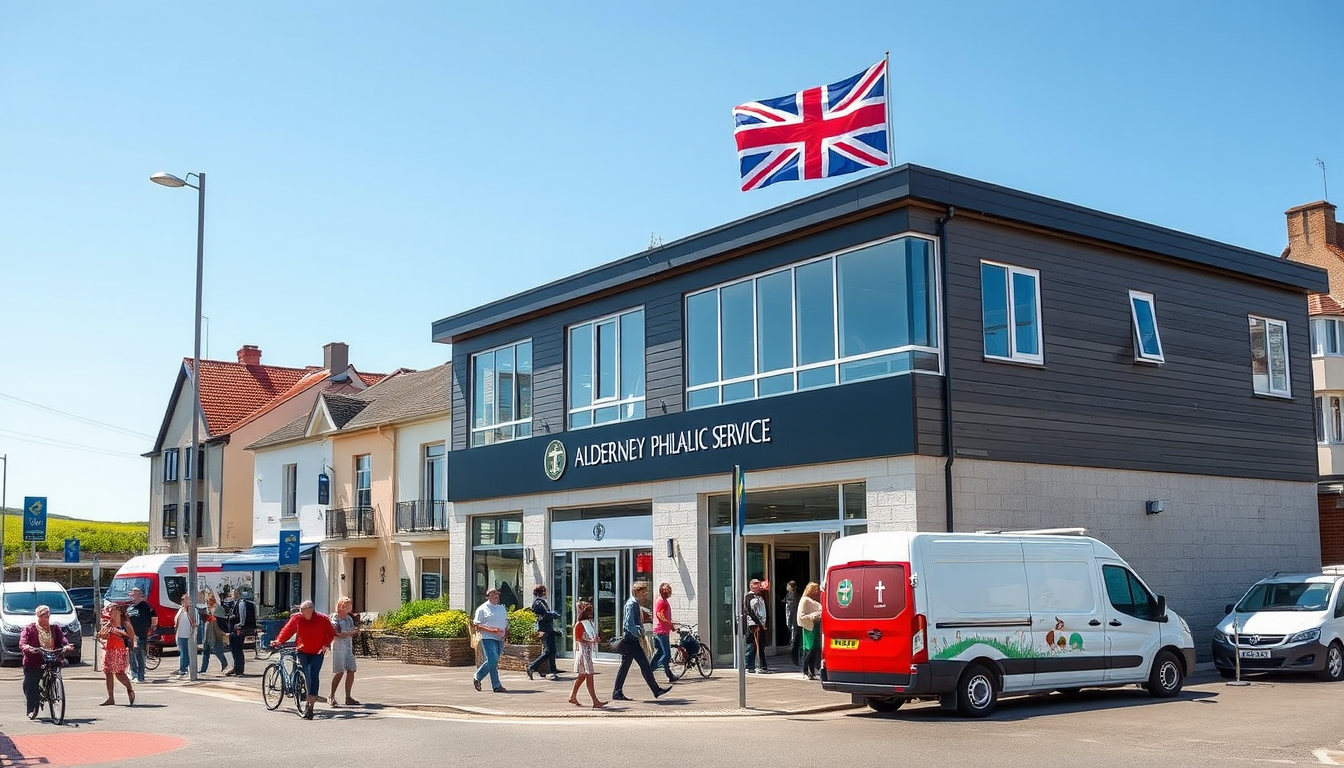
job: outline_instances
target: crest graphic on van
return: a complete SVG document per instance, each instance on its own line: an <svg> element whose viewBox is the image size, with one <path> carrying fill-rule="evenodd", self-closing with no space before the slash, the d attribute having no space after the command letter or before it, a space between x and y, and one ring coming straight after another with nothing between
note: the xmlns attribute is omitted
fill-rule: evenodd
<svg viewBox="0 0 1344 768"><path fill-rule="evenodd" d="M845 607L849 605L853 598L853 584L851 580L847 579L843 579L838 586L836 593L838 602L841 607Z"/></svg>

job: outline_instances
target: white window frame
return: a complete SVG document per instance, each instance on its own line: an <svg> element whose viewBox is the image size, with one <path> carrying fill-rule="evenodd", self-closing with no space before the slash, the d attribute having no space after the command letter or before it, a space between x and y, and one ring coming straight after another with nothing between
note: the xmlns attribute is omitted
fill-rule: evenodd
<svg viewBox="0 0 1344 768"><path fill-rule="evenodd" d="M353 457L354 465L353 506L360 508L368 508L372 507L371 479L372 475L372 454L360 454ZM361 468L361 463L367 463L367 468Z"/></svg>
<svg viewBox="0 0 1344 768"><path fill-rule="evenodd" d="M528 416L510 421L489 423L479 426L474 425L477 399L482 393L476 391L476 375L478 358L487 354L495 354L505 349L514 348L515 365L513 382L516 397L514 401L515 413L522 410L521 394L518 382L517 347L528 343L530 355L532 347L530 337L521 339L489 349L479 351L471 355L470 385L471 389L471 397L469 401L468 424L472 425L470 431L469 447L481 447L531 437L532 410L530 401L528 405ZM479 434L484 434L510 427L513 437L485 441L478 445L475 438ZM491 418L498 418L497 408L491 407ZM519 427L527 427L527 434L521 436ZM498 379L498 369L497 364L493 369L496 380Z"/></svg>
<svg viewBox="0 0 1344 768"><path fill-rule="evenodd" d="M421 445L421 488L420 499L424 501L443 501L446 496L446 458L447 450L445 442L435 442ZM437 448L441 451L436 454L429 453L432 448Z"/></svg>
<svg viewBox="0 0 1344 768"><path fill-rule="evenodd" d="M1266 386L1262 387L1256 381L1254 351L1252 346L1252 368L1253 388L1256 394L1273 397L1291 398L1291 367L1289 353L1289 329L1286 321L1257 315L1248 315L1248 329L1258 324L1263 324L1264 328L1266 372L1264 377ZM1281 328L1283 339L1283 351L1282 370L1285 387L1277 389L1274 386L1274 362L1271 352L1270 339L1272 328Z"/></svg>
<svg viewBox="0 0 1344 768"><path fill-rule="evenodd" d="M281 508L281 517L286 519L297 517L297 463L283 465L283 486Z"/></svg>
<svg viewBox="0 0 1344 768"><path fill-rule="evenodd" d="M179 482L179 448L171 448L163 451L162 482L167 483Z"/></svg>
<svg viewBox="0 0 1344 768"><path fill-rule="evenodd" d="M1002 356L991 354L984 349L984 359L1044 365L1044 355L1043 309L1040 286L1041 282L1039 270L1020 267L1005 263L981 259L981 267L988 265L1004 269L1008 273L1005 287L1007 292L1006 301L1008 341L1008 356ZM1013 279L1017 274L1032 277L1035 301L1036 354L1017 352L1017 338L1018 334ZM982 277L981 281L982 299L982 345L984 342L983 314L984 308L984 282Z"/></svg>
<svg viewBox="0 0 1344 768"><path fill-rule="evenodd" d="M1344 393L1338 392L1325 392L1316 394L1315 401L1318 445L1334 445L1344 443Z"/></svg>
<svg viewBox="0 0 1344 768"><path fill-rule="evenodd" d="M592 343L593 354L591 355L589 375L592 382L594 397L588 406L570 407L569 375L571 370L567 367L565 381L566 417L566 430L584 429L636 418L625 414L632 410L628 406L646 401L643 394L622 399L622 340L621 319L635 312L644 313L644 306L639 306L590 320L577 323L564 329L568 367L573 365L570 344L571 332L587 325ZM615 367L616 379L615 396L598 399L598 369L599 362L597 328L608 321L614 325ZM598 423L591 422L587 425L571 426L570 418L575 414L588 412L596 416L596 410L619 405L617 420ZM647 351L645 342L640 347L645 359L642 369L647 377ZM645 327L646 317L641 319L641 326Z"/></svg>
<svg viewBox="0 0 1344 768"><path fill-rule="evenodd" d="M1135 356L1136 361L1142 361L1158 363L1165 363L1160 334L1160 328L1153 294L1134 290L1129 290L1129 299L1133 329L1133 336ZM1139 314L1139 304L1146 304L1153 323L1153 339L1156 345L1156 351L1145 350L1142 340L1142 331Z"/></svg>
<svg viewBox="0 0 1344 768"><path fill-rule="evenodd" d="M1310 319L1312 357L1337 356L1344 355L1344 347L1341 343L1341 335L1344 335L1344 320L1333 317L1315 317ZM1333 345L1333 350L1329 349Z"/></svg>

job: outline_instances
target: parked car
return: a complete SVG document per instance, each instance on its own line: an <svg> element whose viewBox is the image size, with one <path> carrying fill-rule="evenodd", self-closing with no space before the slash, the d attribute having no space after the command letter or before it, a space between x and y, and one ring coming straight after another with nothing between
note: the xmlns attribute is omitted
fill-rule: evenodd
<svg viewBox="0 0 1344 768"><path fill-rule="evenodd" d="M75 605L77 614L82 625L96 629L94 626L97 615L95 611L94 587L74 587L67 589L67 594ZM108 588L104 587L100 589L100 595L105 596Z"/></svg>
<svg viewBox="0 0 1344 768"><path fill-rule="evenodd" d="M0 583L0 663L12 661L21 663L22 655L19 649L19 640L22 630L35 621L35 609L40 605L47 605L51 611L50 623L60 626L68 641L76 650L66 659L73 664L79 663L81 658L82 629L74 605L63 586L56 582L21 581Z"/></svg>
<svg viewBox="0 0 1344 768"><path fill-rule="evenodd" d="M1237 603L1226 607L1227 616L1216 626L1212 643L1215 666L1224 678L1233 678L1239 658L1241 672L1311 672L1324 681L1344 681L1344 566L1327 566L1319 573L1279 573L1255 583Z"/></svg>

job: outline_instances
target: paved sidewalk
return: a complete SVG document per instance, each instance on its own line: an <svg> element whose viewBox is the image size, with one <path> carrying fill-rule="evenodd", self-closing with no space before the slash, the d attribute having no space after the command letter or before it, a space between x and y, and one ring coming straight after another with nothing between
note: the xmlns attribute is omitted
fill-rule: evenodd
<svg viewBox="0 0 1344 768"><path fill-rule="evenodd" d="M585 687L578 695L582 708L567 702L575 677L565 667L572 668L572 660L562 660L560 682L541 676L530 682L524 672L501 671L501 682L508 692L491 692L488 677L480 693L471 686L475 667L440 667L405 664L401 662L360 657L353 693L365 709L391 708L497 717L623 717L792 715L852 708L849 696L823 691L819 682L808 681L786 661L776 673L746 675L746 708L739 708L737 671L717 668L708 680L694 671L673 685L673 691L655 700L633 665L624 690L634 701L610 701L617 664L597 663L596 688L600 699L609 701L605 709L592 710ZM149 673L146 686L200 686L260 697L261 674L269 662L256 660L249 651L245 677L223 677L217 670L198 676L198 682L178 681L176 655L166 655L159 669ZM88 663L67 671L67 676L103 679ZM331 676L324 667L321 695L328 694ZM665 685L665 677L658 671L655 678ZM318 704L319 711L330 708L330 704Z"/></svg>

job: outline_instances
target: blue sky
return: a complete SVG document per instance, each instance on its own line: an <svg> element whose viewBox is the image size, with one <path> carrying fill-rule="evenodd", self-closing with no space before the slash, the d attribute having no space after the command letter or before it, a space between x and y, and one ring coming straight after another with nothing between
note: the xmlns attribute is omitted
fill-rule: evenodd
<svg viewBox="0 0 1344 768"><path fill-rule="evenodd" d="M181 359L191 354L197 194L151 184L153 171L208 174L205 289L208 358L231 359L242 344L258 344L268 364L320 365L322 344L343 340L361 371L430 367L449 359L450 349L428 341L433 320L647 248L651 237L673 240L853 179L782 184L746 194L739 190L731 106L849 77L890 52L896 158L1278 255L1286 242L1284 210L1324 197L1318 155L1344 196L1344 2L1305 0L1282 7L1261 2L850 2L838 18L814 2L632 4L628 3L62 2L19 1L0 4L0 449L8 458L7 501L16 508L25 495L47 495L52 512L99 519L147 519L150 450Z"/></svg>

